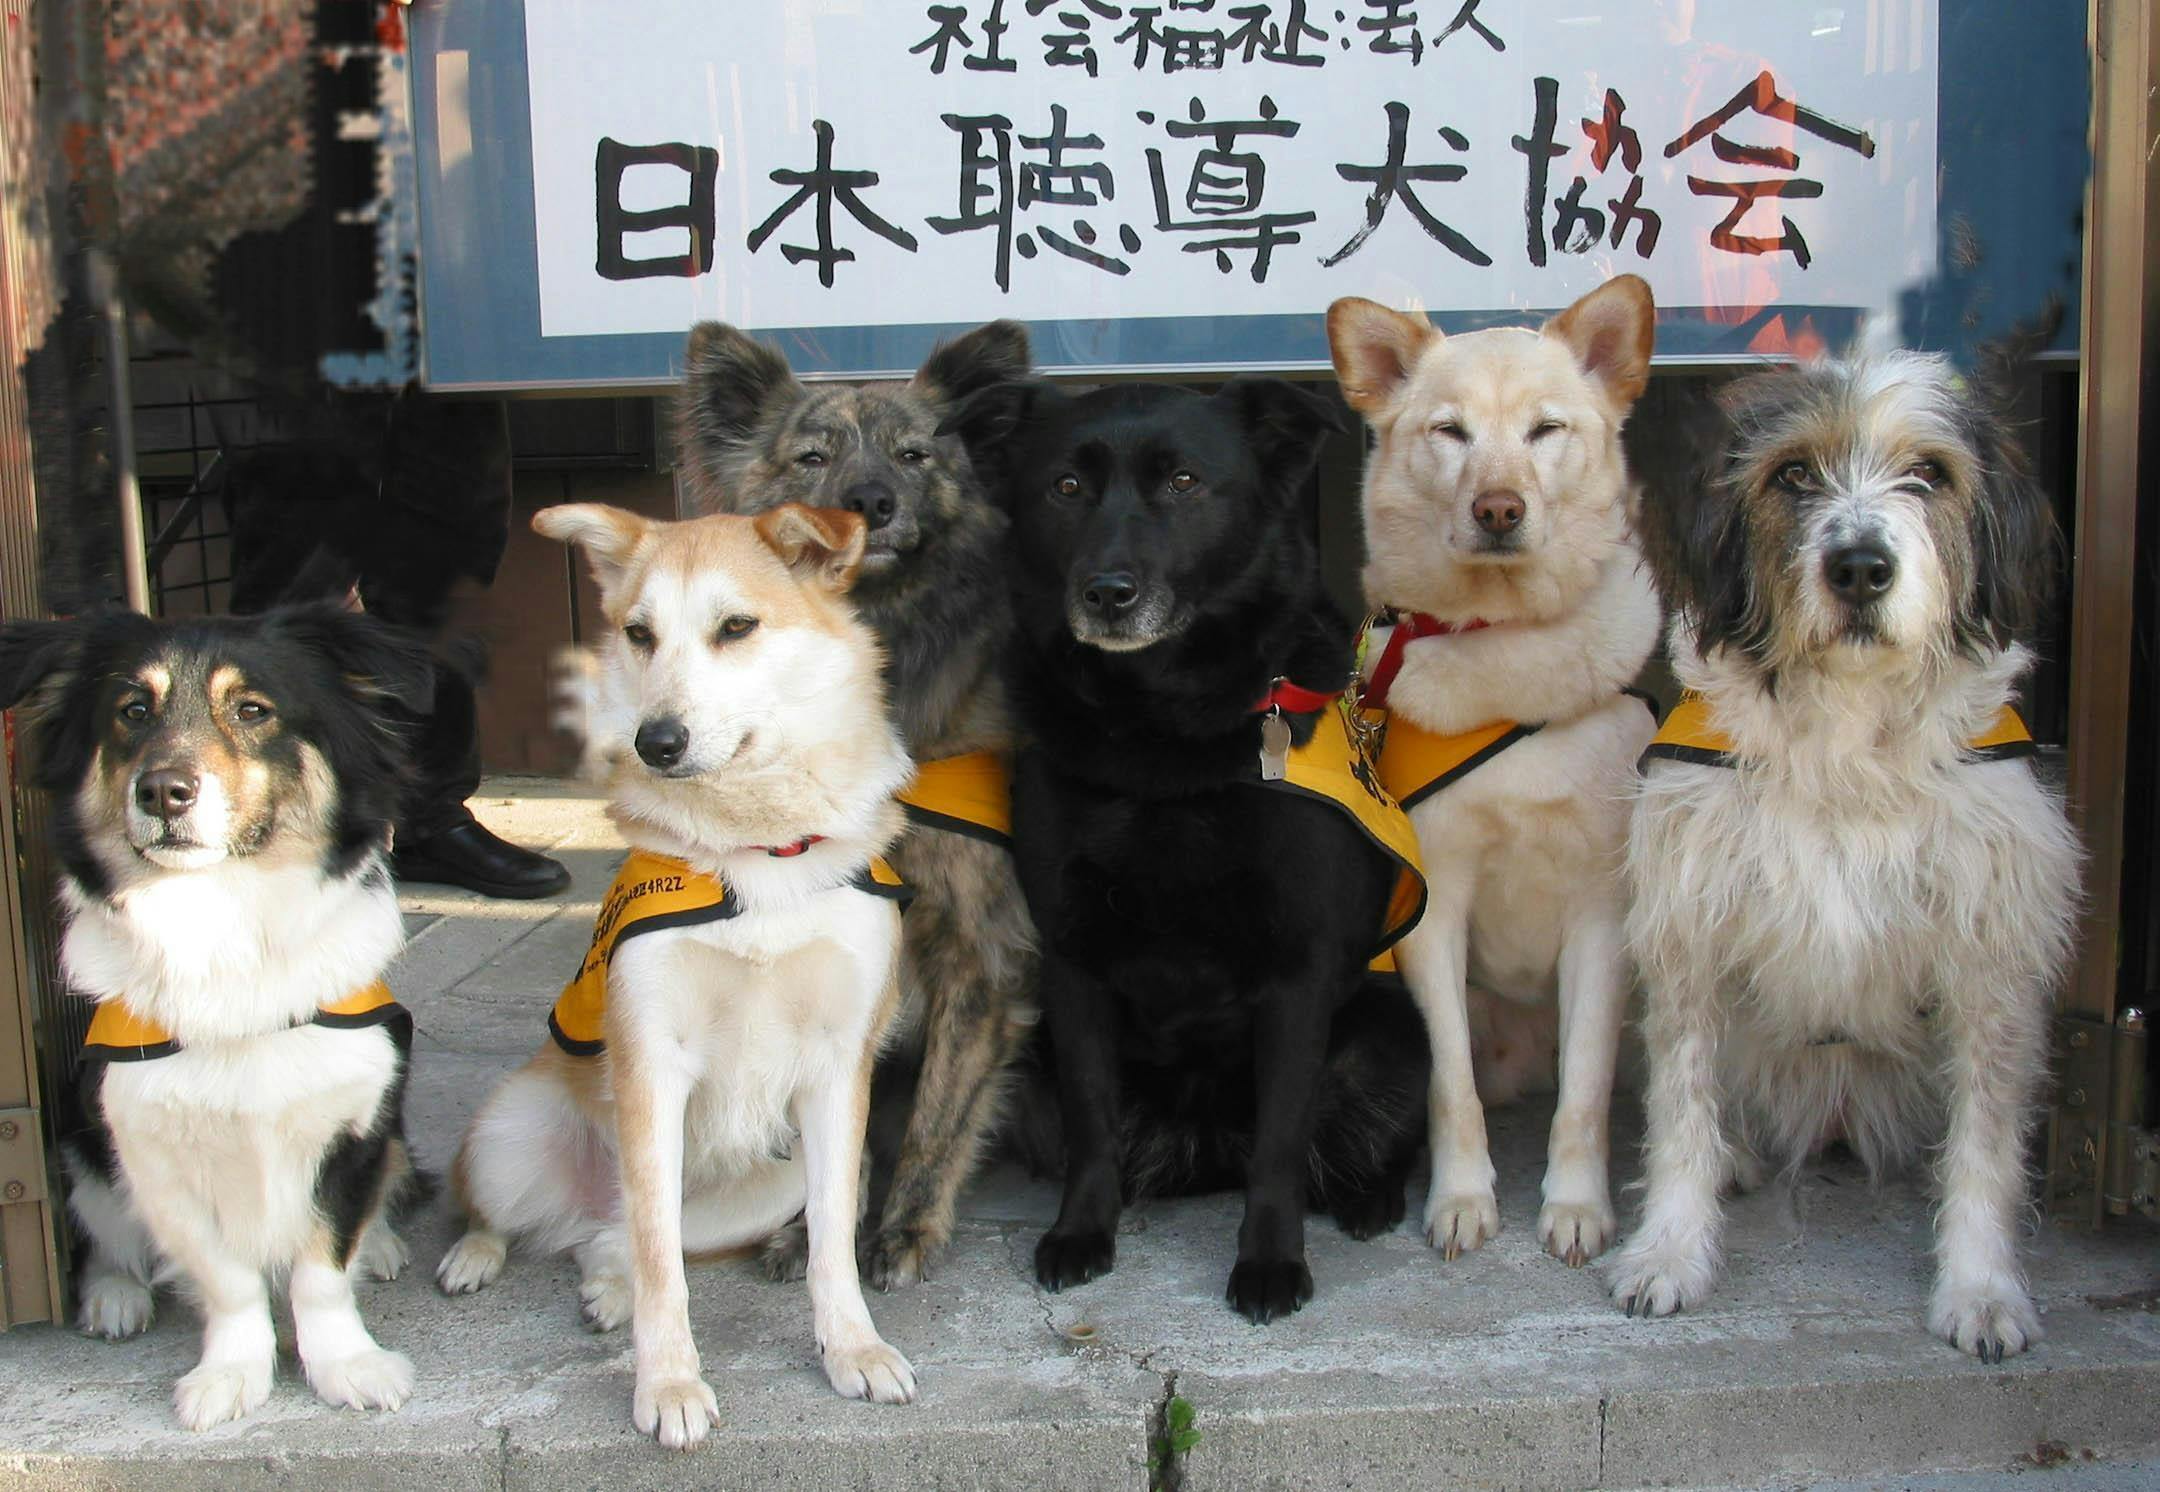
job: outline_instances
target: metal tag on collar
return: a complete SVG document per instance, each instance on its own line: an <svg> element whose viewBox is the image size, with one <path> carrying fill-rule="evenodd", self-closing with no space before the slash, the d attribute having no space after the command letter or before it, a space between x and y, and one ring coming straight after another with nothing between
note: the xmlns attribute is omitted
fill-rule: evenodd
<svg viewBox="0 0 2160 1492"><path fill-rule="evenodd" d="M1261 722L1260 733L1261 743L1259 757L1260 777L1263 782L1276 782L1285 779L1288 752L1291 744L1291 732L1280 705L1276 704L1271 707ZM1271 687L1279 686L1284 680L1278 678Z"/></svg>

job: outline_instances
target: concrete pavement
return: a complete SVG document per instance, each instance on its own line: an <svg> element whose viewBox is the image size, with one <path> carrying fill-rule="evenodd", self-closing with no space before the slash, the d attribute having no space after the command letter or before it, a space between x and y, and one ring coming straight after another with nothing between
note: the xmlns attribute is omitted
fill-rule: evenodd
<svg viewBox="0 0 2160 1492"><path fill-rule="evenodd" d="M1318 1298L1294 1319L1254 1329L1220 1302L1234 1247L1238 1204L1230 1197L1144 1205L1128 1215L1113 1276L1059 1297L1033 1286L1032 1245L1055 1211L1055 1189L1003 1167L970 1192L956 1242L933 1281L870 1303L882 1332L916 1363L923 1398L903 1408L840 1401L817 1367L803 1287L768 1284L740 1259L692 1270L693 1321L725 1423L691 1456L665 1453L629 1428L630 1342L581 1329L570 1265L521 1256L487 1293L450 1302L432 1289L432 1267L450 1232L438 1211L414 1231L414 1264L398 1282L363 1286L362 1307L379 1339L413 1356L420 1384L401 1414L367 1416L319 1406L287 1357L269 1405L248 1421L195 1437L174 1426L167 1400L196 1349L193 1313L166 1297L147 1337L115 1346L46 1327L0 1336L0 1486L32 1488L556 1488L737 1487L1136 1488L1150 1485L1150 1447L1173 1395L1193 1405L1199 1442L1174 1470L1184 1488L1805 1486L1936 1488L1944 1471L1985 1471L1976 1485L2106 1492L2160 1481L2160 1231L2128 1224L2095 1238L2036 1225L2029 1257L2049 1336L2035 1351L1995 1368L1974 1363L1925 1334L1928 1208L1909 1183L1874 1190L1846 1164L1812 1167L1797 1190L1742 1199L1732 1210L1730 1276L1705 1310L1660 1323L1627 1320L1607 1302L1594 1271L1571 1271L1537 1250L1534 1231L1544 1109L1494 1115L1504 1233L1482 1252L1445 1264L1412 1230L1358 1245L1315 1218L1310 1251ZM592 799L562 785L503 780L475 805L503 833L560 852L576 878L564 901L513 905L417 887L406 899L413 941L391 981L421 1026L409 1121L423 1162L441 1168L488 1084L534 1048L552 995L581 953L619 847ZM1638 1121L1626 1100L1616 1120L1620 1177L1633 1177Z"/></svg>

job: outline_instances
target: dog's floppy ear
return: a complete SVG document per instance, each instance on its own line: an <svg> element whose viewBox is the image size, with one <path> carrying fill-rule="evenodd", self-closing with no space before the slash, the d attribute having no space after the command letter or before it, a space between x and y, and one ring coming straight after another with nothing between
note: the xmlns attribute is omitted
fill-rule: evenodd
<svg viewBox="0 0 2160 1492"><path fill-rule="evenodd" d="M840 594L852 587L860 572L867 540L867 524L861 513L787 503L758 514L753 521L760 538L794 574Z"/></svg>
<svg viewBox="0 0 2160 1492"><path fill-rule="evenodd" d="M1026 379L1031 370L1030 339L1023 323L1002 318L976 328L951 341L938 344L911 380L917 392L942 405L950 406L990 386Z"/></svg>
<svg viewBox="0 0 2160 1492"><path fill-rule="evenodd" d="M0 710L13 708L42 686L63 680L76 669L88 627L84 621L71 619L54 621L11 621L0 625Z"/></svg>
<svg viewBox="0 0 2160 1492"><path fill-rule="evenodd" d="M1342 297L1328 307L1326 325L1333 363L1345 402L1369 419L1386 408L1429 344L1443 336L1422 314L1401 313L1362 297Z"/></svg>
<svg viewBox="0 0 2160 1492"><path fill-rule="evenodd" d="M1959 619L1971 642L1984 639L1996 647L2031 637L2059 579L2061 536L2051 502L2037 481L2026 455L1995 410L1977 406L1967 434L1980 468L1980 489L1974 496L1972 522L1973 586L1968 615Z"/></svg>
<svg viewBox="0 0 2160 1492"><path fill-rule="evenodd" d="M1344 431L1348 425L1334 402L1312 388L1276 378L1239 377L1227 381L1214 397L1234 408L1257 454L1263 471L1272 477L1286 472L1292 476L1286 487L1301 479L1316 461L1321 442L1329 431Z"/></svg>
<svg viewBox="0 0 2160 1492"><path fill-rule="evenodd" d="M718 453L745 440L757 424L763 411L779 400L797 397L803 392L783 354L728 324L708 320L693 326L685 348L684 381L677 404L677 424L681 458L702 474L709 473Z"/></svg>
<svg viewBox="0 0 2160 1492"><path fill-rule="evenodd" d="M542 509L530 520L534 530L543 536L574 545L582 551L604 598L612 596L652 526L651 521L633 512L604 504L565 504Z"/></svg>
<svg viewBox="0 0 2160 1492"><path fill-rule="evenodd" d="M333 663L350 694L367 702L388 701L417 717L429 714L434 706L437 670L423 640L406 630L330 602L278 608L265 617L270 628L296 640Z"/></svg>
<svg viewBox="0 0 2160 1492"><path fill-rule="evenodd" d="M1599 381L1622 409L1632 406L1647 386L1654 343L1655 306L1649 284L1637 275L1622 274L1585 295L1545 324L1543 331L1569 345L1583 371Z"/></svg>
<svg viewBox="0 0 2160 1492"><path fill-rule="evenodd" d="M1756 600L1740 474L1730 468L1740 412L1762 388L1754 379L1718 386L1693 380L1666 390L1655 419L1630 421L1623 433L1629 468L1642 489L1635 529L1664 607L1687 614L1706 650L1733 644L1759 657L1768 644L1767 630Z"/></svg>

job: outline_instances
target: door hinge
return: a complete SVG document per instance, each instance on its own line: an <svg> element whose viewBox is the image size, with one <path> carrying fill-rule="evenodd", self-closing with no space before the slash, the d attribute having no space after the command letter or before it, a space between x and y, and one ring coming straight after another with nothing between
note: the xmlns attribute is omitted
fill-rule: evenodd
<svg viewBox="0 0 2160 1492"><path fill-rule="evenodd" d="M30 1108L0 1109L0 1205L43 1201L46 1195L43 1145L37 1110Z"/></svg>
<svg viewBox="0 0 2160 1492"><path fill-rule="evenodd" d="M2132 1007L2119 1011L2113 1031L2109 1099L2109 1126L2104 1153L2103 1204L2108 1215L2123 1216L2133 1211L2160 1218L2160 1134L2146 1127L2147 1020L2143 1009Z"/></svg>

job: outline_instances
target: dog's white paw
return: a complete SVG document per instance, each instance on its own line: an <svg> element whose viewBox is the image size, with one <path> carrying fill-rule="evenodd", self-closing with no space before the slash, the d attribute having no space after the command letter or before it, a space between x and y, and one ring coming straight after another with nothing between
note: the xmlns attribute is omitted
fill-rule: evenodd
<svg viewBox="0 0 2160 1492"><path fill-rule="evenodd" d="M403 1240L387 1222L379 1221L364 1232L357 1245L355 1258L361 1270L374 1280L394 1282L410 1259L410 1250Z"/></svg>
<svg viewBox="0 0 2160 1492"><path fill-rule="evenodd" d="M503 1269L507 1258L507 1242L501 1235L477 1229L467 1233L445 1252L438 1264L436 1272L438 1286L446 1294L466 1294L476 1292L494 1281Z"/></svg>
<svg viewBox="0 0 2160 1492"><path fill-rule="evenodd" d="M377 1348L325 1363L306 1363L309 1383L322 1401L333 1406L356 1409L398 1410L411 1396L414 1374L411 1362L401 1354Z"/></svg>
<svg viewBox="0 0 2160 1492"><path fill-rule="evenodd" d="M627 1276L610 1271L588 1276L581 1281L579 1289L584 1320L595 1331L605 1332L618 1329L630 1319L633 1307L632 1286Z"/></svg>
<svg viewBox="0 0 2160 1492"><path fill-rule="evenodd" d="M693 1376L663 1379L653 1383L638 1382L633 1394L633 1422L638 1431L655 1437L663 1446L681 1451L697 1445L720 1420L715 1392L699 1376Z"/></svg>
<svg viewBox="0 0 2160 1492"><path fill-rule="evenodd" d="M183 1426L192 1431L203 1431L251 1413L267 1401L271 1382L271 1363L266 1359L260 1362L204 1362L182 1377L175 1387L174 1404L176 1414Z"/></svg>
<svg viewBox="0 0 2160 1492"><path fill-rule="evenodd" d="M121 1274L104 1274L93 1279L83 1290L78 1319L82 1332L116 1341L138 1334L150 1325L154 1315L154 1299L152 1289L140 1280Z"/></svg>
<svg viewBox="0 0 2160 1492"><path fill-rule="evenodd" d="M1548 1202L1541 1208L1538 1225L1539 1240L1545 1251L1572 1267L1579 1268L1603 1252L1616 1233L1616 1218L1608 1202L1580 1203Z"/></svg>
<svg viewBox="0 0 2160 1492"><path fill-rule="evenodd" d="M822 1357L831 1386L844 1397L883 1403L909 1403L916 1398L916 1383L913 1368L904 1356L880 1339L873 1338L865 1344L850 1348L827 1348Z"/></svg>
<svg viewBox="0 0 2160 1492"><path fill-rule="evenodd" d="M1709 1250L1692 1250L1667 1242L1650 1243L1639 1240L1631 1244L1614 1260L1608 1275L1612 1298L1631 1316L1660 1317L1700 1305L1710 1294L1715 1277L1715 1262Z"/></svg>
<svg viewBox="0 0 2160 1492"><path fill-rule="evenodd" d="M1939 1284L1932 1298L1928 1315L1928 1328L1966 1353L1989 1363L1998 1363L2025 1350L2044 1335L2036 1311L2024 1290L2011 1281L1995 1281L1990 1284L1959 1288Z"/></svg>
<svg viewBox="0 0 2160 1492"><path fill-rule="evenodd" d="M1428 1243L1451 1261L1463 1253L1477 1249L1500 1232L1497 1202L1491 1190L1446 1192L1436 1186L1429 1196L1425 1214L1425 1232Z"/></svg>

